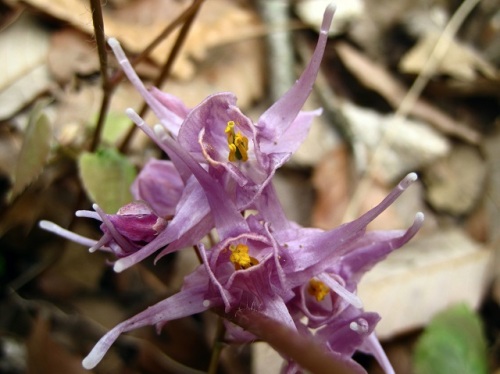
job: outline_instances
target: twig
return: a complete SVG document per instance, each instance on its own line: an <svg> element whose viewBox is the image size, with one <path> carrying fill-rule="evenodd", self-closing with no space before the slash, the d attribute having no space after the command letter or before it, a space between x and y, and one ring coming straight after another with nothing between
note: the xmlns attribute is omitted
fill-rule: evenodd
<svg viewBox="0 0 500 374"><path fill-rule="evenodd" d="M106 48L106 42L101 4L100 0L90 0L93 23L100 64L101 78L103 93L99 114L92 141L89 150L94 152L100 143L102 130L109 108L113 91L124 76L123 71L119 70L114 76L110 77L107 72L108 68ZM184 22L183 33L182 30L173 49L160 76L162 80L168 75L175 59L188 31L193 19L204 0L194 0L190 7L183 12L162 31L132 62L133 67L147 57L154 48L182 23ZM132 126L130 131L119 148L122 151L126 150L136 126Z"/></svg>
<svg viewBox="0 0 500 374"><path fill-rule="evenodd" d="M218 369L220 356L223 348L225 344L224 342L224 338L226 330L223 320L223 318L219 316L218 318L216 332L214 339L214 342L212 348L212 353L209 367L208 374L216 374Z"/></svg>
<svg viewBox="0 0 500 374"><path fill-rule="evenodd" d="M140 61L147 57L163 40L181 24L182 24L197 11L199 7L205 0L193 0L193 3L173 21L143 50L132 62L132 66L134 66Z"/></svg>
<svg viewBox="0 0 500 374"><path fill-rule="evenodd" d="M447 24L433 50L413 84L401 103L395 114L396 117L403 117L407 116L412 107L415 103L425 87L431 79L433 74L445 55L455 35L467 16L480 1L481 0L465 0L456 11L450 20Z"/></svg>
<svg viewBox="0 0 500 374"><path fill-rule="evenodd" d="M102 13L101 0L90 0L90 3L95 36L99 58L101 77L101 84L103 93L99 115L90 147L91 152L95 151L100 142L103 125L108 111L112 93L112 86L109 81L106 47L106 41L104 31L104 26Z"/></svg>
<svg viewBox="0 0 500 374"><path fill-rule="evenodd" d="M187 17L182 15L177 19L186 18L173 47L159 75L155 81L154 86L159 87L163 85L163 84L170 74L173 65L185 41L192 24L204 0L195 0L192 5L187 9L191 12L186 11ZM130 129L119 148L120 151L124 153L127 151L129 144L137 128L133 123ZM145 52L149 53L157 44L158 37L135 60L134 58L134 63L145 56ZM144 102L138 113L140 117L144 117L150 107ZM175 22L174 20L160 36L161 37L160 41L168 34L164 35L166 30L172 26Z"/></svg>
<svg viewBox="0 0 500 374"><path fill-rule="evenodd" d="M339 56L348 63L348 67L357 77L363 85L376 91L386 99L391 106L398 110L408 94L409 90L386 69L380 65L374 63L367 57L345 42L337 42L335 48ZM479 132L468 127L463 123L454 119L438 108L421 98L415 98L415 101L408 107L403 116L411 115L428 123L444 134L454 136L473 144L478 144L480 137Z"/></svg>
<svg viewBox="0 0 500 374"><path fill-rule="evenodd" d="M192 13L188 16L181 29L173 47L165 64L160 74L154 83L155 87L159 87L164 84L166 80L170 75L171 70L180 51L186 39L190 29L195 19L202 4L206 0L197 0L193 2L193 9Z"/></svg>
<svg viewBox="0 0 500 374"><path fill-rule="evenodd" d="M174 20L168 25L142 52L131 61L131 65L135 66L147 57L148 57L151 52L155 48L167 37L181 24L196 11L198 4L200 4L205 0L194 0L192 4ZM124 72L122 70L118 70L113 76L110 80L112 85L117 85L121 80L124 76Z"/></svg>
<svg viewBox="0 0 500 374"><path fill-rule="evenodd" d="M447 24L426 63L413 84L401 102L391 122L393 123L406 117L431 78L433 73L445 54L451 41L464 21L467 16L479 2L481 0L465 0L457 10ZM381 150L387 142L388 135L391 125L390 122L383 131L379 145L372 155L357 187L350 201L343 218L343 222L347 222L355 219L358 215L361 204L364 197L372 185L372 177L375 175L380 163L379 158L380 158Z"/></svg>

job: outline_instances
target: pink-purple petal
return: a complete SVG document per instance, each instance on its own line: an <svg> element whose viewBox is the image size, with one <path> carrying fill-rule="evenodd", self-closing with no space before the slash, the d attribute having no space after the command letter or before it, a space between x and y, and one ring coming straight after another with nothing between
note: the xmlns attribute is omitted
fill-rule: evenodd
<svg viewBox="0 0 500 374"><path fill-rule="evenodd" d="M329 5L325 12L317 44L311 60L299 79L289 91L269 108L259 119L257 125L260 135L268 141L278 141L281 134L286 132L288 128L295 119L304 105L311 92L319 70L328 37L328 33L333 17L335 10L334 5Z"/></svg>
<svg viewBox="0 0 500 374"><path fill-rule="evenodd" d="M204 296L206 292L206 288L202 285L195 288L185 288L178 293L150 307L129 319L119 324L102 337L89 354L84 359L82 363L85 368L89 370L95 367L102 359L111 346L121 334L144 326L161 324L176 319L202 312L207 309Z"/></svg>

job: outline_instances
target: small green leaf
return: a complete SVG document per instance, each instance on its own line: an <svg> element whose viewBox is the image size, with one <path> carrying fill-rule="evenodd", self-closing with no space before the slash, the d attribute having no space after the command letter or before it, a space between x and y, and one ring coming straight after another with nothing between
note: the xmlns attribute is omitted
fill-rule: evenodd
<svg viewBox="0 0 500 374"><path fill-rule="evenodd" d="M105 122L103 131L102 136L103 141L108 144L114 144L123 137L124 137L131 127L134 126L129 118L123 113L118 113L110 112L107 116Z"/></svg>
<svg viewBox="0 0 500 374"><path fill-rule="evenodd" d="M112 146L116 144L123 139L128 132L129 132L130 128L135 126L132 122L124 112L109 112L106 117L104 123L102 131L102 143L108 146ZM98 113L91 116L89 123L88 122L89 129L95 130L95 126L97 122L98 117Z"/></svg>
<svg viewBox="0 0 500 374"><path fill-rule="evenodd" d="M19 194L40 175L47 161L51 149L52 133L52 129L47 117L42 111L42 105L36 105L30 115L25 133L23 144L17 162L16 169L13 180L14 180L13 187L11 192L10 199L14 198Z"/></svg>
<svg viewBox="0 0 500 374"><path fill-rule="evenodd" d="M132 196L130 192L130 186L136 176L136 171L134 167L127 158L114 149L104 149L94 153L83 152L79 159L79 167L80 177L86 192L90 199L96 203L107 213L114 213L122 206L132 201Z"/></svg>
<svg viewBox="0 0 500 374"><path fill-rule="evenodd" d="M417 343L414 356L415 374L441 374L445 373L462 374L488 374L487 348L486 341L484 336L480 319L466 304L460 304L446 310L434 317Z"/></svg>

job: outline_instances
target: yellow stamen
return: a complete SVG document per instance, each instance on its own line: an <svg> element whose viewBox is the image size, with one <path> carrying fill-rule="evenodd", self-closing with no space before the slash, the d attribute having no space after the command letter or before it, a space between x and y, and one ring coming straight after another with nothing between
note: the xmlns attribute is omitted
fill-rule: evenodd
<svg viewBox="0 0 500 374"><path fill-rule="evenodd" d="M234 130L235 122L233 121L229 121L227 124L225 131L226 135L227 133L228 144L232 144L234 140Z"/></svg>
<svg viewBox="0 0 500 374"><path fill-rule="evenodd" d="M260 262L248 254L249 247L243 244L238 244L236 245L230 245L229 249L231 250L230 260L235 266L235 270L247 269L248 268L259 263Z"/></svg>
<svg viewBox="0 0 500 374"><path fill-rule="evenodd" d="M309 294L315 297L318 302L323 300L330 290L324 283L320 281L315 279L311 279L309 282L309 286L308 291Z"/></svg>
<svg viewBox="0 0 500 374"><path fill-rule="evenodd" d="M227 135L227 139L229 151L228 160L232 162L237 160L244 161L248 161L248 138L246 137L240 132L235 133L234 129L235 123L234 121L228 121L225 131Z"/></svg>

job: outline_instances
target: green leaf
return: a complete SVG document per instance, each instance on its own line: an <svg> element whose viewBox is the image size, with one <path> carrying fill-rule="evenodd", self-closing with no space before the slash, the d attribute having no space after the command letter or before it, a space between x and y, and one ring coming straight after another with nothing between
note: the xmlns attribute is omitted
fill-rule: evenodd
<svg viewBox="0 0 500 374"><path fill-rule="evenodd" d="M415 374L441 374L445 373L462 374L488 374L487 346L479 317L465 304L460 304L450 308L435 316L418 341L415 349L414 358Z"/></svg>
<svg viewBox="0 0 500 374"><path fill-rule="evenodd" d="M135 126L125 113L126 112L109 112L106 116L103 126L102 133L102 143L108 146L112 146L116 144L123 139L128 132L129 132L130 128ZM92 115L88 124L89 128L93 131L97 122L98 118L98 112L97 114Z"/></svg>
<svg viewBox="0 0 500 374"><path fill-rule="evenodd" d="M86 192L90 199L96 203L107 213L115 213L122 206L132 201L132 196L130 192L130 186L136 176L136 170L129 160L115 149L105 149L92 153L85 152L81 154L79 160L79 169L80 177Z"/></svg>
<svg viewBox="0 0 500 374"><path fill-rule="evenodd" d="M52 133L52 128L46 115L42 111L43 103L35 106L30 115L25 133L23 144L17 161L15 173L13 179L14 180L10 198L11 199L17 196L40 175L47 161L51 149Z"/></svg>
<svg viewBox="0 0 500 374"><path fill-rule="evenodd" d="M128 116L123 113L118 113L110 112L107 116L105 121L102 135L102 139L105 143L110 144L115 144L119 140L124 137L131 127L134 126Z"/></svg>

